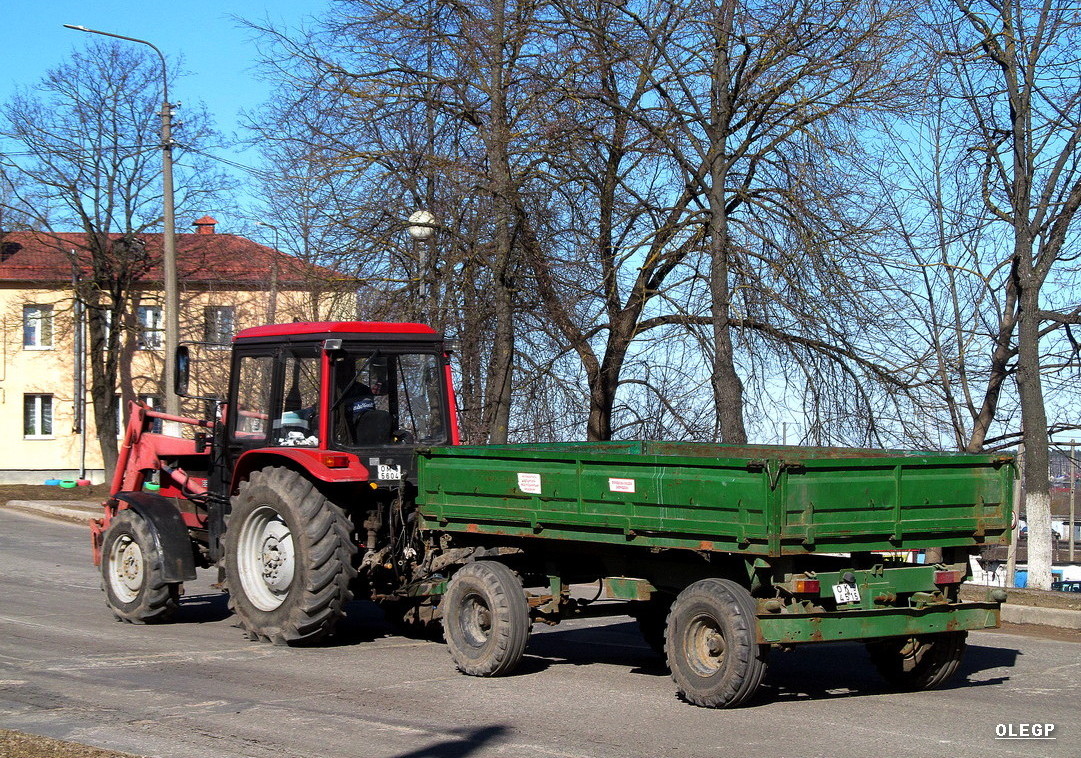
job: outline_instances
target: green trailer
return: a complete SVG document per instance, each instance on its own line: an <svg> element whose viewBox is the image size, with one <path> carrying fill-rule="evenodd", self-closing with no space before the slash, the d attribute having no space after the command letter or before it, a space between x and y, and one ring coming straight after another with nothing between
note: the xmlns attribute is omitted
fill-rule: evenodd
<svg viewBox="0 0 1081 758"><path fill-rule="evenodd" d="M819 448L643 442L441 447L418 450L416 505L419 525L443 560L433 574L405 590L414 597L437 598L445 635L459 669L473 675L509 674L523 654L532 622L556 623L569 615L624 612L636 617L648 642L665 653L681 696L694 704L717 707L746 702L761 681L769 648L849 639L865 641L880 672L899 688L918 689L937 687L956 671L964 651L966 630L998 627L1001 592L982 602L960 602L958 589L969 574L969 558L986 546L1009 541L1014 470L1010 456ZM571 586L597 582L596 598L584 598ZM932 565L920 561L930 548L938 559Z"/></svg>

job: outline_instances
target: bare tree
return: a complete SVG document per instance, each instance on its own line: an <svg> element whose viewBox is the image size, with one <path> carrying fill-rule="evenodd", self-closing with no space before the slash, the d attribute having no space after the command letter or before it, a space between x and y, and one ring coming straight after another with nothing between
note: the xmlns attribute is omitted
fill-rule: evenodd
<svg viewBox="0 0 1081 758"><path fill-rule="evenodd" d="M1020 403L1025 450L1024 475L1029 532L1030 584L1047 589L1051 578L1050 494L1048 480L1049 425L1046 410L1041 343L1081 318L1078 302L1055 302L1046 287L1056 271L1077 258L1070 243L1077 238L1075 222L1081 203L1081 90L1077 74L1077 50L1081 48L1081 20L1070 4L955 0L952 17L944 8L941 31L946 57L966 119L962 127L969 141L974 168L978 170L987 218L1009 230L1007 259L1009 272L987 388L969 446L972 450L984 446L1008 374L1014 373Z"/></svg>
<svg viewBox="0 0 1081 758"><path fill-rule="evenodd" d="M464 348L462 387L473 439L506 440L516 390L529 398L540 375L577 385L582 373L589 403L585 434L593 440L612 437L616 408L636 416L628 401L656 393L646 376L665 376L640 359L652 342L697 344L710 365L720 437L745 441L743 393L735 341L741 340L745 374L761 388L771 385L762 353L782 354L801 375L812 404L835 404L813 429L821 439L876 439L873 392L862 390L863 378L907 391L889 365L865 358L863 340L876 313L872 286L853 251L872 232L841 167L857 158L853 136L863 113L895 107L910 71L901 56L908 10L900 4L792 2L781 9L727 3L731 24L699 2L648 4L574 0L535 4L498 2L463 5L433 0L403 15L397 3L344 3L310 36L269 32L277 42L277 68L290 82L289 102L270 119L325 169L328 218L351 229L366 272L382 272L390 298L409 297L411 281L439 281L440 318L458 322ZM442 271L417 271L421 256L400 245L402 218L419 205L440 217L438 240L426 259L442 261ZM553 349L554 355L520 356L516 340ZM566 351L578 356L580 371L560 359ZM692 387L702 383L695 371L684 371Z"/></svg>
<svg viewBox="0 0 1081 758"><path fill-rule="evenodd" d="M6 208L23 214L37 228L52 234L75 229L83 233L83 244L71 253L73 269L80 272L76 295L88 306L91 395L98 438L107 471L115 465L118 415L116 392L123 347L122 328L130 316L134 288L158 263L139 236L161 224L160 138L157 115L163 75L158 59L128 44L94 42L52 71L34 88L16 95L0 109L0 137L11 149L3 168L14 179L13 191L5 201ZM225 187L221 173L194 154L183 161L176 208L207 211L216 191ZM203 146L213 137L204 114L195 108L176 135L180 144ZM70 237L62 244L57 236L57 250L71 252Z"/></svg>
<svg viewBox="0 0 1081 758"><path fill-rule="evenodd" d="M532 95L519 71L528 49L533 4L495 1L464 5L432 1L403 15L397 3L341 3L311 33L286 33L264 28L281 62L275 70L291 83L276 112L295 116L286 138L311 147L306 158L321 167L325 187L335 187L336 222L350 230L354 251L367 276L382 274L386 296L416 317L421 313L457 330L463 346L463 411L471 440L507 441L514 382L515 334L519 303L522 215L515 199L515 186L523 181L518 158L523 140L522 102ZM437 220L435 240L428 247L404 242L405 218L418 207L432 212Z"/></svg>
<svg viewBox="0 0 1081 758"><path fill-rule="evenodd" d="M864 371L874 381L893 381L889 369L859 358L858 329L872 317L865 273L855 252L875 230L874 220L859 204L852 166L860 159L858 137L869 116L900 108L912 103L915 66L906 52L912 8L905 3L856 0L834 3L805 0L769 4L728 0L716 3L668 2L657 16L640 19L645 28L668 27L653 37L665 57L650 79L662 116L653 132L664 144L691 195L684 208L704 223L713 391L717 417L717 435L725 441L746 442L744 389L737 358L737 338L787 353L848 363L844 373Z"/></svg>

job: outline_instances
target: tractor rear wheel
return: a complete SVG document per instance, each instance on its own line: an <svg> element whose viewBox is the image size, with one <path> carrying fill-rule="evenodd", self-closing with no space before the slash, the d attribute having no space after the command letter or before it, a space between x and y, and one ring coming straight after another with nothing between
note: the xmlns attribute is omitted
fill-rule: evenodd
<svg viewBox="0 0 1081 758"><path fill-rule="evenodd" d="M326 498L310 481L294 471L280 467L270 467L254 472L233 497L225 537L225 565L230 595L229 603L250 638L281 644L296 644L315 641L331 633L344 612L344 604L351 598L350 583L356 573L351 561L356 550L349 520L344 511Z"/></svg>
<svg viewBox="0 0 1081 758"><path fill-rule="evenodd" d="M138 513L125 509L120 511L111 520L103 538L101 569L107 604L119 620L131 623L161 623L170 621L178 609L180 583L166 583L162 577L161 556L152 526Z"/></svg>

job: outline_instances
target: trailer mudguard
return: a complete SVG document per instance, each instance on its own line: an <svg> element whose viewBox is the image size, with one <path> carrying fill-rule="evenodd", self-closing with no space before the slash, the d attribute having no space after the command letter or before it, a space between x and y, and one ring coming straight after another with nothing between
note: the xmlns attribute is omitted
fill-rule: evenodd
<svg viewBox="0 0 1081 758"><path fill-rule="evenodd" d="M170 499L157 494L145 492L120 492L114 497L124 504L120 507L129 509L140 515L152 526L161 559L162 578L170 583L194 580L196 576L194 557L191 539L186 526L177 507Z"/></svg>

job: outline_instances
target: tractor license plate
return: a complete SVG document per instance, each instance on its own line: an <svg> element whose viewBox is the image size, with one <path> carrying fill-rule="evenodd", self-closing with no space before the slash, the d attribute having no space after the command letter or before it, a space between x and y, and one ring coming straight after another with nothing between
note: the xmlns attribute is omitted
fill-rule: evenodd
<svg viewBox="0 0 1081 758"><path fill-rule="evenodd" d="M843 603L858 602L861 600L858 587L855 584L843 583L833 585L833 592L835 599L838 603Z"/></svg>

